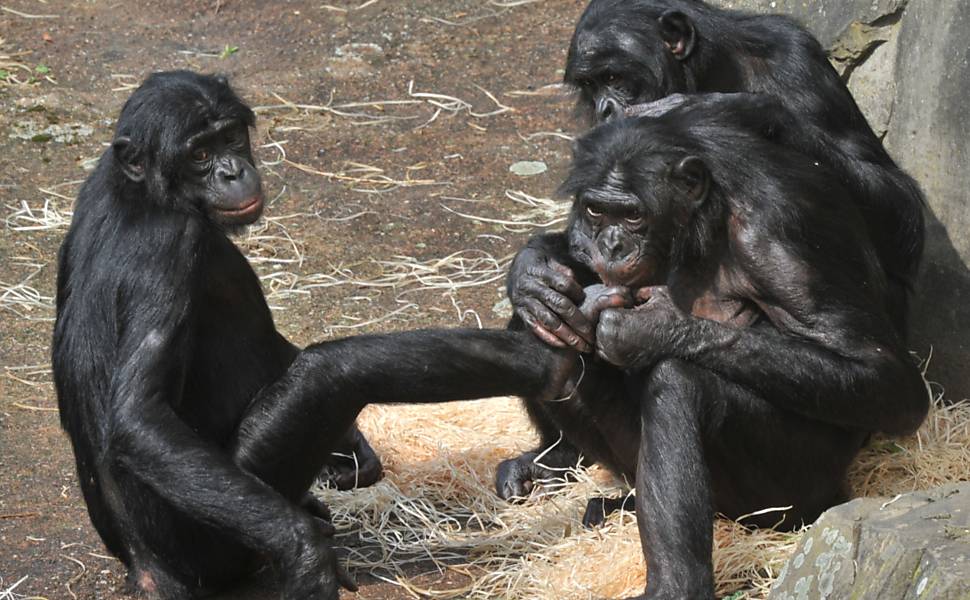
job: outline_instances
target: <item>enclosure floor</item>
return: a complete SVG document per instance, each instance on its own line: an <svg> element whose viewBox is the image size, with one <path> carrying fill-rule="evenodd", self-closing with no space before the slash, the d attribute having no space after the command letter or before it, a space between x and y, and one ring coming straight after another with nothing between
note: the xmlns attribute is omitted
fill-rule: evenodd
<svg viewBox="0 0 970 600"><path fill-rule="evenodd" d="M56 251L69 222L72 197L111 137L114 118L131 90L149 71L182 68L225 73L258 113L257 152L269 202L265 220L237 240L261 276L281 331L298 345L352 334L438 326L504 326L503 275L510 257L539 226L562 223L566 204L551 199L567 168L574 125L571 103L558 87L567 42L584 0L407 0L258 2L254 0L125 2L4 0L0 18L0 69L23 83L0 83L0 309L0 599L122 598L123 567L107 555L88 520L77 486L70 446L60 429L49 367ZM506 505L491 492L495 463L535 443L515 400L497 399L475 404L367 409L361 425L384 460L388 477L374 488L346 493L320 492L334 507L342 552L362 584L359 598L583 598L629 594L641 588L645 574L632 516L620 514L599 531L582 531L579 520L588 497L625 488L598 470L580 474L579 482L517 506ZM858 493L891 494L963 477L970 471L967 410L938 412L920 435L895 445L878 439L852 477ZM724 521L716 526L718 590L760 597L796 542L796 536L745 532ZM261 572L227 598L277 598L269 573ZM526 178L509 171L518 161L544 161L549 170Z"/></svg>

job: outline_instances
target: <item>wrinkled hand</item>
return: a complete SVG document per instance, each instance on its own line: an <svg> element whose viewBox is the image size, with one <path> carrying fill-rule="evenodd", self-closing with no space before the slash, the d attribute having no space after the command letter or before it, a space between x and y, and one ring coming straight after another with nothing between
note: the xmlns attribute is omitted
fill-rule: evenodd
<svg viewBox="0 0 970 600"><path fill-rule="evenodd" d="M552 346L562 348L570 347L583 352L590 352L593 346L594 326L579 309L579 305L585 300L585 295L572 270L549 256L542 250L527 247L517 254L510 269L508 289L509 297L515 312L539 339Z"/></svg>
<svg viewBox="0 0 970 600"><path fill-rule="evenodd" d="M680 337L679 325L688 319L687 314L675 305L666 286L655 286L637 290L636 298L639 303L634 309L607 309L600 314L596 335L597 354L604 360L622 369L641 368L651 365L661 359L673 355Z"/></svg>

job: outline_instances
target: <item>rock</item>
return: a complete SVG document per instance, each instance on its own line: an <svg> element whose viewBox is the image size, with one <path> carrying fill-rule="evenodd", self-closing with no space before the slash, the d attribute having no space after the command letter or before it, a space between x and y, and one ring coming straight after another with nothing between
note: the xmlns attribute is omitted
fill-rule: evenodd
<svg viewBox="0 0 970 600"><path fill-rule="evenodd" d="M854 23L879 26L883 21L890 20L904 9L910 0L711 0L717 6L764 13L768 12L788 15L810 28L826 48L832 47L840 36ZM935 0L928 0L934 4Z"/></svg>
<svg viewBox="0 0 970 600"><path fill-rule="evenodd" d="M9 138L20 139L34 142L43 143L52 141L57 143L74 144L92 135L94 130L91 126L81 123L76 123L41 125L32 120L24 120L13 123Z"/></svg>
<svg viewBox="0 0 970 600"><path fill-rule="evenodd" d="M942 383L949 399L954 401L970 397L970 341L967 328L970 323L970 207L966 193L970 186L970 104L966 101L970 93L970 3L929 0L911 0L903 16L899 37L899 51L894 74L896 89L892 120L886 140L886 147L898 162L914 176L923 188L929 204L926 252L922 277L918 283L911 332L911 347L925 357L932 350L933 358L928 373L930 379Z"/></svg>
<svg viewBox="0 0 970 600"><path fill-rule="evenodd" d="M939 599L966 600L970 597L970 483L948 485L928 492L910 493L891 500L868 498L857 499L827 511L804 537L787 565L783 568L770 593L769 600L816 600L851 598L855 600Z"/></svg>
<svg viewBox="0 0 970 600"><path fill-rule="evenodd" d="M510 172L516 175L524 177L537 175L546 172L548 168L545 162L539 161L522 161L512 164L509 168Z"/></svg>

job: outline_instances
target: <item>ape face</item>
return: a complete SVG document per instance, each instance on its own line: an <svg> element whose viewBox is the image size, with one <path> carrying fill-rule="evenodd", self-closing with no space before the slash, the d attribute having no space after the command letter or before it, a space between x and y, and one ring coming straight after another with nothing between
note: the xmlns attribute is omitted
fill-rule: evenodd
<svg viewBox="0 0 970 600"><path fill-rule="evenodd" d="M629 120L599 127L578 142L572 170L562 190L573 195L574 201L567 236L572 257L594 271L606 285L627 287L633 289L663 283L672 255L688 236L691 217L707 198L710 178L707 168L699 158L677 149L663 149L664 139L659 139L654 143L644 138L644 132Z"/></svg>
<svg viewBox="0 0 970 600"><path fill-rule="evenodd" d="M213 221L229 227L253 223L260 215L264 206L260 178L253 164L247 126L235 120L230 119L209 124L204 130L191 137L184 146L183 159L185 163L185 189L183 193L193 198Z"/></svg>
<svg viewBox="0 0 970 600"><path fill-rule="evenodd" d="M112 150L117 166L132 185L139 187L142 201L167 208L199 215L220 226L230 229L254 222L261 214L264 200L260 180L250 146L249 129L254 123L254 114L235 94L223 78L184 72L154 74L127 102L122 112Z"/></svg>
<svg viewBox="0 0 970 600"><path fill-rule="evenodd" d="M692 21L680 11L664 10L661 2L626 2L614 0L593 1L579 21L570 45L564 81L578 92L580 110L594 122L603 122L621 115L628 106L650 102L674 93L688 91L689 76L684 61L693 51L696 36Z"/></svg>

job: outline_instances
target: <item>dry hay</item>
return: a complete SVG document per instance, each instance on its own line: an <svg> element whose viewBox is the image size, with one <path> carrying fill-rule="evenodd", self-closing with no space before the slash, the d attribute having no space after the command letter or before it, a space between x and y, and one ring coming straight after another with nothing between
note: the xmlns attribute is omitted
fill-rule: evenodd
<svg viewBox="0 0 970 600"><path fill-rule="evenodd" d="M402 121L417 120L423 118L421 113L390 114L402 107L430 110L432 115L425 119L416 129L427 127L443 115L455 116L464 114L474 119L483 119L513 111L512 107L502 104L492 92L476 84L471 84L495 106L492 110L478 111L472 102L450 94L427 91L418 91L412 79L408 84L407 98L382 100L345 102L335 104L333 92L326 104L295 103L275 93L271 94L280 103L255 106L252 110L257 114L269 114L275 119L274 131L283 132L306 130L316 130L306 122L314 116L323 114L343 119L354 125L379 125Z"/></svg>
<svg viewBox="0 0 970 600"><path fill-rule="evenodd" d="M505 218L498 218L469 213L463 210L457 209L443 202L440 206L445 210L463 218L478 222L497 224L507 231L519 233L552 227L564 223L567 219L572 205L571 201L558 201L553 199L536 197L520 190L506 190L505 197L517 205L511 209L501 211ZM491 206L491 201L482 201L447 196L440 198L446 202L484 203Z"/></svg>
<svg viewBox="0 0 970 600"><path fill-rule="evenodd" d="M349 492L317 490L332 506L337 526L344 530L337 542L348 546L351 569L368 572L402 587L415 597L541 599L619 597L641 592L645 573L635 521L630 513L612 516L603 529L584 531L579 521L589 497L622 493L626 490L598 468L576 471L577 482L560 482L534 490L533 502L514 506L501 501L493 491L494 468L499 461L517 454L535 442L527 419L512 399L491 400L433 406L368 407L359 422L384 459L387 478L371 488ZM891 443L879 438L862 453L852 471L851 480L857 494L891 495L970 478L970 403L945 406L938 397L926 422L917 435ZM801 534L748 530L723 519L716 524L714 556L718 593L764 599L774 578L795 547Z"/></svg>
<svg viewBox="0 0 970 600"><path fill-rule="evenodd" d="M33 69L22 61L30 52L26 51L22 52L10 52L7 48L7 44L5 39L0 36L0 71L4 72L5 76L0 78L0 85L25 85L30 83L35 80Z"/></svg>

